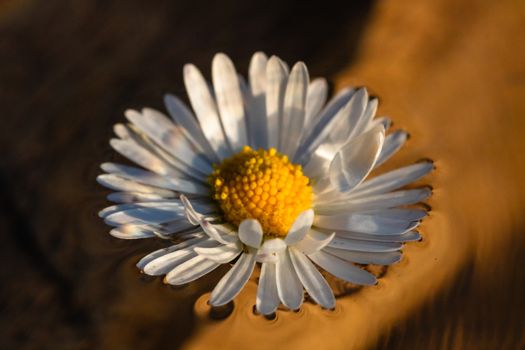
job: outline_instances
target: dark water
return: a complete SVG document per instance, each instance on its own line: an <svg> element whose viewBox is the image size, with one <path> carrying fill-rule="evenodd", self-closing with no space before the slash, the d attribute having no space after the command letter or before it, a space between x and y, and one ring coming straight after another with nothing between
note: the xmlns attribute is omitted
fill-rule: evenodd
<svg viewBox="0 0 525 350"><path fill-rule="evenodd" d="M348 2L344 5L279 3L172 1L51 1L15 0L0 2L0 104L2 111L0 134L0 233L0 278L0 348L103 349L200 348L283 348L516 349L525 347L523 250L525 246L523 214L525 206L522 126L525 109L524 47L512 37L523 33L524 7L518 2L483 4L475 2ZM99 163L117 158L108 145L114 123L122 121L125 108L147 106L162 108L162 93L170 92L183 96L182 65L191 61L207 73L213 53L223 50L233 58L240 72L246 72L250 56L256 49L278 54L287 61L305 60L312 76L325 76L340 85L367 85L383 99L381 112L392 116L396 125L412 132L412 138L390 167L429 157L436 159L437 171L425 181L434 185L431 216L422 226L424 241L407 245L403 261L386 271L374 271L382 276L378 286L359 289L331 280L340 297L335 311L325 311L308 302L298 313L282 311L271 321L252 313L256 275L229 310L210 310L206 303L208 293L228 268L224 266L197 282L176 289L162 284L161 279L141 275L134 266L141 256L165 244L153 240L128 242L111 238L96 212L109 204L104 199L107 192L94 183Z"/></svg>

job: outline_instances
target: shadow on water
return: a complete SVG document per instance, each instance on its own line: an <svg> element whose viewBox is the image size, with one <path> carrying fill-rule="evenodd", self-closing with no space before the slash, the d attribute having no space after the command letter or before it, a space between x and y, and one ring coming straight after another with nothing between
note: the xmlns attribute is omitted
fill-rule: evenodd
<svg viewBox="0 0 525 350"><path fill-rule="evenodd" d="M499 258L490 263L492 269L488 275L480 270L474 252L470 252L469 256L450 282L423 306L415 311L408 319L395 324L389 332L384 333L377 343L376 349L421 349L426 348L467 349L522 349L525 345L524 329L525 323L522 312L523 296L525 292L525 284L521 283L525 278L525 271L519 267L525 263L525 258L520 247L525 246L525 223L521 222L509 233L501 232L497 233L513 237L513 245L496 254Z"/></svg>
<svg viewBox="0 0 525 350"><path fill-rule="evenodd" d="M151 106L162 110L162 94L171 92L184 98L182 65L192 61L209 77L211 59L216 51L223 51L232 57L240 73L246 74L250 55L257 50L278 54L286 61L305 60L312 76L331 77L352 61L374 2L347 2L336 7L317 4L277 2L260 4L244 1L201 2L164 0L151 2L117 0L61 2L15 1L0 18L1 42L0 73L3 79L0 101L5 115L0 133L2 184L2 210L0 221L3 232L0 253L3 265L11 268L2 270L0 337L4 346L14 348L59 344L67 348L121 347L148 348L167 344L178 346L191 336L194 323L193 306L196 299L211 288L226 270L218 269L207 278L179 289L167 288L157 279L140 279L134 265L140 256L163 245L158 242L123 242L108 237L107 228L95 213L108 204L103 200L106 193L94 183L99 164L115 157L108 144L114 122L124 122L123 110L129 107Z"/></svg>

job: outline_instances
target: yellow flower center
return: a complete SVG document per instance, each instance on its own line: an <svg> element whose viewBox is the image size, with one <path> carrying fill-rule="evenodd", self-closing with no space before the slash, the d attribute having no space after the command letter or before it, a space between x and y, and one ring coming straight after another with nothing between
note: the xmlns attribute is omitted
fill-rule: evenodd
<svg viewBox="0 0 525 350"><path fill-rule="evenodd" d="M301 166L293 164L289 161L287 156L279 153L273 148L266 150L260 149L256 151L246 146L238 154L226 159L220 164L214 166L214 170L208 179L211 187L213 199L217 200L227 221L237 226L245 219L250 218L257 219L260 223L265 234L269 236L285 236L299 213L310 208L312 201L312 190L307 177L303 175Z"/></svg>

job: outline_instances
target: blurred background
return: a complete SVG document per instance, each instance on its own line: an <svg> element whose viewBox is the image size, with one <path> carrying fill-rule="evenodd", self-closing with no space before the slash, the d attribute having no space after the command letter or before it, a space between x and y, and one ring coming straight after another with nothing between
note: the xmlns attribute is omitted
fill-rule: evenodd
<svg viewBox="0 0 525 350"><path fill-rule="evenodd" d="M419 349L525 349L525 186L525 39L525 1L474 1L350 1L335 3L221 1L217 2L191 1L0 0L0 263L0 349L150 349L163 347L197 349L223 348ZM222 51L231 56L240 73L246 74L250 56L259 49L290 62L305 60L312 77L326 76L336 91L346 85L366 85L371 93L380 97L380 113L393 117L394 127L408 129L413 137L391 163L390 168L428 157L436 161L437 170L424 180L434 187L431 216L421 225L422 242L407 244L403 261L384 272L379 284L339 298L336 310L330 313L308 303L298 313L282 312L271 322L252 313L256 283L252 280L236 300L233 312L223 320L211 319L206 303L208 293L228 268L219 269L206 278L178 289L140 274L134 265L143 254L163 246L163 242L131 242L114 239L96 213L108 204L104 197L108 192L94 183L101 162L116 158L108 144L114 122L122 122L124 109L146 106L162 109L162 94L170 92L186 98L182 82L182 65L193 61L208 76L213 53Z"/></svg>

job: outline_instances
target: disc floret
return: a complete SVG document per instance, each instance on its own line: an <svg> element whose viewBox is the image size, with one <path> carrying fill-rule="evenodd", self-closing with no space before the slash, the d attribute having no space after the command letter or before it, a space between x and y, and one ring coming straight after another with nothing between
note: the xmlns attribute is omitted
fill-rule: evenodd
<svg viewBox="0 0 525 350"><path fill-rule="evenodd" d="M252 218L258 220L266 236L286 236L288 230L298 215L312 206L312 189L309 178L303 174L301 166L291 163L286 155L280 154L274 148L254 150L246 145L240 152L214 166L214 170L208 178L212 193L212 198L217 201L224 214L224 218L229 222L237 226L245 219Z"/></svg>

